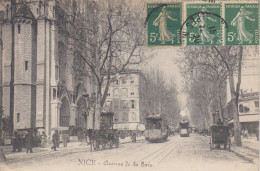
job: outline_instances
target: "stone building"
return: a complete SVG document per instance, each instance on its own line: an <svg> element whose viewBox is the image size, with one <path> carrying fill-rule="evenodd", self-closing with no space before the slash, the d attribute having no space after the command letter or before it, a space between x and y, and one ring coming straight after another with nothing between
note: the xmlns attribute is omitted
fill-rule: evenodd
<svg viewBox="0 0 260 171"><path fill-rule="evenodd" d="M73 1L69 0L2 0L0 3L0 96L0 103L3 107L5 115L10 117L11 123L13 129L44 128L50 136L52 128L73 126L84 128L92 128L91 109L91 97L95 91L95 85L91 76L89 77L84 76L78 71L77 67L89 71L86 65L71 51L73 42L70 38L67 30L67 26L68 15L71 9ZM85 0L79 0L80 6L84 7Z"/></svg>
<svg viewBox="0 0 260 171"><path fill-rule="evenodd" d="M115 80L110 86L107 96L106 101L103 108L106 112L114 112L114 124L115 122L114 128L118 129L133 130L143 130L144 128L145 119L147 112L147 107L143 101L144 100L142 94L145 92L143 84L144 85L145 78L141 72L137 70L128 70L117 75Z"/></svg>
<svg viewBox="0 0 260 171"><path fill-rule="evenodd" d="M250 93L240 94L239 100L238 101L239 119L241 130L248 130L249 133L256 133L259 128L259 92L252 92ZM231 120L227 123L232 126L233 126L233 120Z"/></svg>

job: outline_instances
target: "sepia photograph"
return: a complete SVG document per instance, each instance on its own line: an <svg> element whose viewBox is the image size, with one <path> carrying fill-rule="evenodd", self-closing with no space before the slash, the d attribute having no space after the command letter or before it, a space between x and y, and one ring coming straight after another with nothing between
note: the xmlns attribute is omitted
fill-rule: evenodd
<svg viewBox="0 0 260 171"><path fill-rule="evenodd" d="M259 14L259 1L254 0L44 0L0 0L0 171L140 171L259 171L259 93L260 89Z"/></svg>

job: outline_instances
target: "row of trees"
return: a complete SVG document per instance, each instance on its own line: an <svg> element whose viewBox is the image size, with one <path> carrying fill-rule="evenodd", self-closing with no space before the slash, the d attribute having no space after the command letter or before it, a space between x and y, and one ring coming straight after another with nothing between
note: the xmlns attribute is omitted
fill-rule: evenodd
<svg viewBox="0 0 260 171"><path fill-rule="evenodd" d="M238 112L238 102L241 80L241 68L243 56L245 52L243 54L245 47L241 46L237 47L230 46L216 47L207 47L198 46L194 47L185 47L185 53L184 57L180 62L180 67L182 71L182 75L186 78L185 89L189 95L189 101L188 106L191 111L192 117L196 125L202 127L209 127L213 121L212 114L218 111L220 119L225 120L226 118L223 110L225 106L226 102L226 91L227 81L229 84L229 89L231 96L232 113L234 120L234 130L235 142L237 145L241 145L241 141L239 121Z"/></svg>
<svg viewBox="0 0 260 171"><path fill-rule="evenodd" d="M178 119L180 111L180 107L179 102L177 98L178 94L176 85L173 79L168 80L165 76L163 72L156 68L150 68L148 69L143 71L144 75L145 75L146 79L143 89L146 91L140 95L144 100L144 106L148 106L147 113L151 114L154 113L159 113L163 115L163 117L167 118L168 124L172 126L177 126Z"/></svg>

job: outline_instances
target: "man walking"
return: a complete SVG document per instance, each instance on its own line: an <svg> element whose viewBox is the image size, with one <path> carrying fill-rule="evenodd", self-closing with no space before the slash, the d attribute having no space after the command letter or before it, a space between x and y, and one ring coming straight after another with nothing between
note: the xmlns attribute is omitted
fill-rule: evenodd
<svg viewBox="0 0 260 171"><path fill-rule="evenodd" d="M19 153L20 152L22 151L22 140L21 136L18 132L14 132L13 145L13 152L17 151L16 150L17 148Z"/></svg>
<svg viewBox="0 0 260 171"><path fill-rule="evenodd" d="M32 150L34 138L32 132L30 131L28 131L28 133L25 137L25 143L27 151L28 154L29 150L31 154L32 152Z"/></svg>
<svg viewBox="0 0 260 171"><path fill-rule="evenodd" d="M50 149L54 149L54 151L57 151L56 148L59 147L60 140L60 136L59 135L58 130L55 130L55 132L52 137L53 147Z"/></svg>

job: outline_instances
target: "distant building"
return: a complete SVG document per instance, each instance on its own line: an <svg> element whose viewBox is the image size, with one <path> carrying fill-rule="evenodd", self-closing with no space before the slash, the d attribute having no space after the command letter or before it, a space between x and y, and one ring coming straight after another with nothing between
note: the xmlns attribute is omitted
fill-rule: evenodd
<svg viewBox="0 0 260 171"><path fill-rule="evenodd" d="M134 130L143 130L144 128L145 117L147 113L147 106L143 103L143 99L142 95L145 91L142 85L145 81L143 74L139 71L134 71L133 70L129 71L123 72L117 75L115 80L110 86L107 96L105 104L103 108L105 112L114 112L114 120L115 126L113 127L117 129Z"/></svg>
<svg viewBox="0 0 260 171"><path fill-rule="evenodd" d="M247 129L249 133L255 133L257 128L259 128L259 93L257 92L253 93L251 93L241 94L238 103L239 117L239 121L241 124L241 130L246 129ZM229 124L233 124L233 120L232 119L229 123Z"/></svg>
<svg viewBox="0 0 260 171"><path fill-rule="evenodd" d="M259 126L259 93L257 92L258 93L253 93L241 94L239 100L238 106L239 112L239 120L241 124L242 128L242 129L246 129L250 132L254 132Z"/></svg>
<svg viewBox="0 0 260 171"><path fill-rule="evenodd" d="M49 135L50 135L53 128L64 127L68 128L72 126L84 128L92 127L91 115L86 112L89 107L91 94L95 92L95 84L91 78L82 76L75 66L81 67L81 69L87 69L83 62L75 55L70 46L74 42L68 37L67 25L68 13L72 6L72 0L5 0L0 2L0 89L0 105L3 106L4 114L10 117L12 128L15 129L44 128ZM77 3L83 3L86 1L80 0Z"/></svg>

